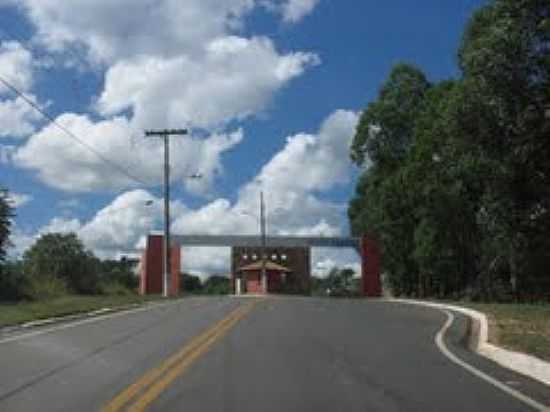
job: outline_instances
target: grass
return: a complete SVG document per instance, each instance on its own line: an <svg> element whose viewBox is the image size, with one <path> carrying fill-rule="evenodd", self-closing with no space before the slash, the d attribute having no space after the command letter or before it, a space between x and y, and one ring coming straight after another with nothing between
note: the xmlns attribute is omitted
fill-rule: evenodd
<svg viewBox="0 0 550 412"><path fill-rule="evenodd" d="M489 322L489 342L507 349L527 353L550 362L550 304L494 304L470 303L458 302L459 305L471 308L477 310L486 314Z"/></svg>
<svg viewBox="0 0 550 412"><path fill-rule="evenodd" d="M0 327L18 324L30 321L60 316L82 313L96 310L108 307L108 308L123 307L127 305L144 303L158 298L158 296L150 296L144 297L134 294L128 294L126 295L103 295L91 296L69 295L44 301L28 302L21 302L12 304L0 303Z"/></svg>

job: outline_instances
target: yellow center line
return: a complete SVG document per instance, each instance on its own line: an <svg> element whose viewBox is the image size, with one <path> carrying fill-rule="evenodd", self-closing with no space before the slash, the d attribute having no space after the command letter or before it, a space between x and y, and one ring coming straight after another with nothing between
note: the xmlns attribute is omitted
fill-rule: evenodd
<svg viewBox="0 0 550 412"><path fill-rule="evenodd" d="M203 355L208 352L215 343L224 336L243 318L251 311L254 305L250 304L240 313L231 319L230 322L221 327L200 346L195 349L186 356L165 375L149 388L128 408L128 412L142 412L164 391L171 385L173 381L187 371L192 364Z"/></svg>
<svg viewBox="0 0 550 412"><path fill-rule="evenodd" d="M196 359L207 350L200 351L203 346L209 347L218 339L227 333L232 326L233 326L249 312L257 302L253 301L246 305L241 306L234 310L227 316L206 331L195 337L179 351L168 358L158 366L148 371L140 378L120 393L107 404L102 410L102 412L118 412L142 391L151 385L173 368L180 368L181 364L187 362L188 358ZM151 389L157 387L156 383ZM160 381L166 382L165 378ZM197 357L197 350L200 354Z"/></svg>

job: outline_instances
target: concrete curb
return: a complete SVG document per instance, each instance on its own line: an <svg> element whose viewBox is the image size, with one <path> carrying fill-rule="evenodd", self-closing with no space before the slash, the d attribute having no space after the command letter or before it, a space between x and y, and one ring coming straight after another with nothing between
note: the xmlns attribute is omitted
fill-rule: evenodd
<svg viewBox="0 0 550 412"><path fill-rule="evenodd" d="M130 304L121 306L109 307L98 309L88 312L83 312L43 319L36 320L8 326L0 327L0 336L48 325L52 325L76 320L97 317L110 313L126 311L145 306L152 306L166 304L166 302L150 302Z"/></svg>
<svg viewBox="0 0 550 412"><path fill-rule="evenodd" d="M446 309L461 313L469 317L472 321L472 326L468 342L470 349L504 367L534 379L546 385L550 385L550 363L530 355L523 353L504 349L488 342L488 325L487 316L483 313L475 310L453 305L415 300L399 299L389 299L388 301L393 302L420 305L440 309Z"/></svg>

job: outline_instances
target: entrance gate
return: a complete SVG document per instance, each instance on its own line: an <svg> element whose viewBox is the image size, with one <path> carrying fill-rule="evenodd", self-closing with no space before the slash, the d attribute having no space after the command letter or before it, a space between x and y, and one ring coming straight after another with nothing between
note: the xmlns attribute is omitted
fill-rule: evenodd
<svg viewBox="0 0 550 412"><path fill-rule="evenodd" d="M380 251L376 241L366 236L360 237L304 237L282 236L267 236L265 247L313 247L336 248L353 248L359 253L361 260L362 295L368 297L381 297L380 260ZM177 235L171 237L171 281L169 287L169 294L173 296L177 295L179 290L179 278L181 259L181 246L231 247L261 247L261 238L257 236L219 235ZM146 247L142 257L140 276L140 294L158 294L162 292L163 258L163 235L148 235Z"/></svg>

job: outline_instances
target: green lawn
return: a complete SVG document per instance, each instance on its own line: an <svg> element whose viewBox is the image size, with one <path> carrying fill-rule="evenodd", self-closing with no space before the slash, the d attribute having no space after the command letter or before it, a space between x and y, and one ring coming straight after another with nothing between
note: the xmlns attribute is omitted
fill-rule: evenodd
<svg viewBox="0 0 550 412"><path fill-rule="evenodd" d="M507 349L523 352L533 355L547 361L550 361L550 304L494 304L470 303L458 302L459 305L468 307L483 312L488 316L489 324L489 342Z"/></svg>
<svg viewBox="0 0 550 412"><path fill-rule="evenodd" d="M14 304L8 304L0 303L0 327L17 324L34 320L66 315L92 311L104 308L123 307L132 304L144 303L145 302L159 298L154 296L143 297L138 295L130 294L126 295L109 295L87 296L71 295L57 298L46 301L32 302L22 302Z"/></svg>

